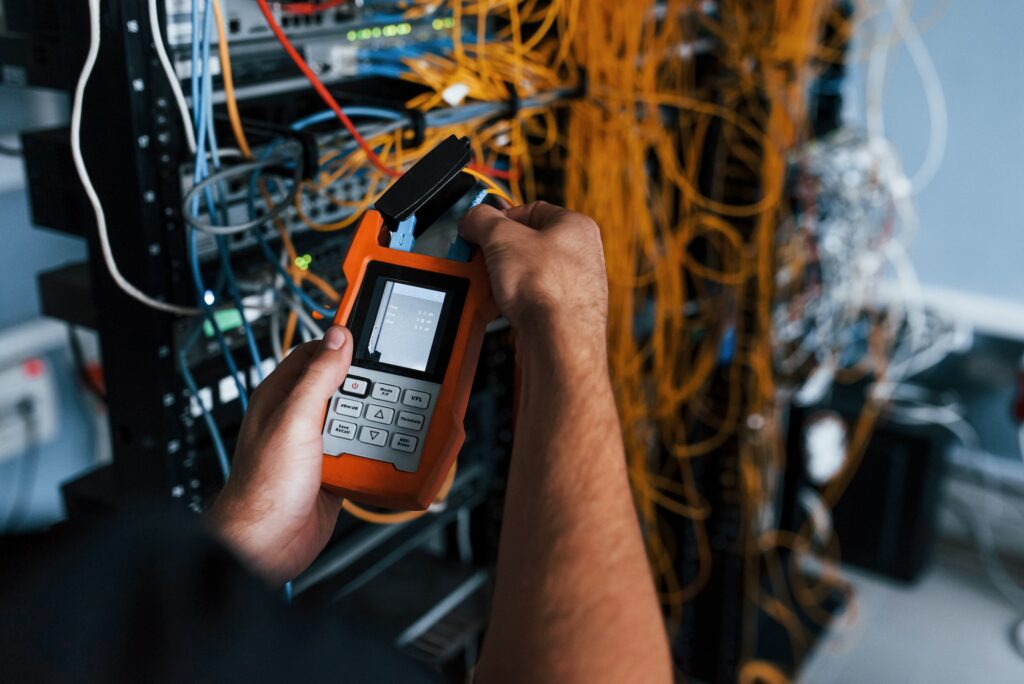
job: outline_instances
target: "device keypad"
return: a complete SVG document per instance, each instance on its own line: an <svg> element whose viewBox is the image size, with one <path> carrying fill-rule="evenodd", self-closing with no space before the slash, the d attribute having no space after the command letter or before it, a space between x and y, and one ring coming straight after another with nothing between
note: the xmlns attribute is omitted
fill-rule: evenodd
<svg viewBox="0 0 1024 684"><path fill-rule="evenodd" d="M353 367L335 395L323 432L325 454L339 456L344 453L393 464L399 471L414 472L418 469L422 450L433 412L433 401L440 391L438 384L374 370Z"/></svg>

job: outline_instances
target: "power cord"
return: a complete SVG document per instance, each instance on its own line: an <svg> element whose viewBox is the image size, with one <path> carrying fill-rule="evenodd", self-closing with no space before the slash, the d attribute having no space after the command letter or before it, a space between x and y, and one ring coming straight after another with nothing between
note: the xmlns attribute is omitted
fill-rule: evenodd
<svg viewBox="0 0 1024 684"><path fill-rule="evenodd" d="M105 211L88 171L82 150L82 124L85 94L99 55L101 44L100 0L89 0L90 23L89 46L87 57L75 89L71 121L71 143L74 165L94 213L102 252L107 268L114 282L128 295L145 306L168 313L183 316L193 316L201 313L197 308L179 306L158 300L148 295L136 287L121 273L113 253L109 237Z"/></svg>

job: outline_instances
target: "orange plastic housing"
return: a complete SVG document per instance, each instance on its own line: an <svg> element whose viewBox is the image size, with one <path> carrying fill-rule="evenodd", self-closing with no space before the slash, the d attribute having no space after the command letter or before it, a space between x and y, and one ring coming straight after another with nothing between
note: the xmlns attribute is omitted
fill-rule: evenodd
<svg viewBox="0 0 1024 684"><path fill-rule="evenodd" d="M391 509L408 510L425 510L434 500L465 441L464 419L486 327L498 314L482 254L476 249L471 262L462 262L394 250L387 246L391 237L379 213L371 210L362 219L343 266L348 285L333 323L347 326L369 264L376 261L464 278L470 282L455 338L452 352L426 436L418 470L413 473L400 472L392 464L345 453L337 457L324 454L322 472L323 489L358 502ZM324 409L325 421L329 404Z"/></svg>

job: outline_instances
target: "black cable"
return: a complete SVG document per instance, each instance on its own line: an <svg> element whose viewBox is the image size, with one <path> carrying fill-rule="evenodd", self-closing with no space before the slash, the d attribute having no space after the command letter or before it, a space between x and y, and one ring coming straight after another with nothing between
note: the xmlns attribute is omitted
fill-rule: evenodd
<svg viewBox="0 0 1024 684"><path fill-rule="evenodd" d="M6 146L7 145L0 144L0 156L19 158L22 156L22 150L18 148Z"/></svg>
<svg viewBox="0 0 1024 684"><path fill-rule="evenodd" d="M80 381L87 391L103 404L107 404L107 399L105 393L95 383L89 375L80 341L74 326L69 325L68 330L69 346L74 366Z"/></svg>
<svg viewBox="0 0 1024 684"><path fill-rule="evenodd" d="M10 534L16 532L23 522L25 517L29 511L40 458L39 440L37 418L35 411L35 403L31 400L23 400L16 405L16 413L24 421L26 447L20 462L20 480L16 489L12 494L12 504L2 528L3 534Z"/></svg>

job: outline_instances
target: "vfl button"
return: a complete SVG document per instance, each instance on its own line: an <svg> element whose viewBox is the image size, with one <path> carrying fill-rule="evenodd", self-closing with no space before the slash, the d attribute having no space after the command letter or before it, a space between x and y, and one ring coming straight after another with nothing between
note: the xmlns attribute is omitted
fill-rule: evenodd
<svg viewBox="0 0 1024 684"><path fill-rule="evenodd" d="M428 408L430 402L431 396L429 393L415 390L406 390L403 399L403 404L410 407L422 409Z"/></svg>
<svg viewBox="0 0 1024 684"><path fill-rule="evenodd" d="M367 396L369 389L370 381L366 379L353 376L347 376L340 389L342 393L361 398Z"/></svg>

